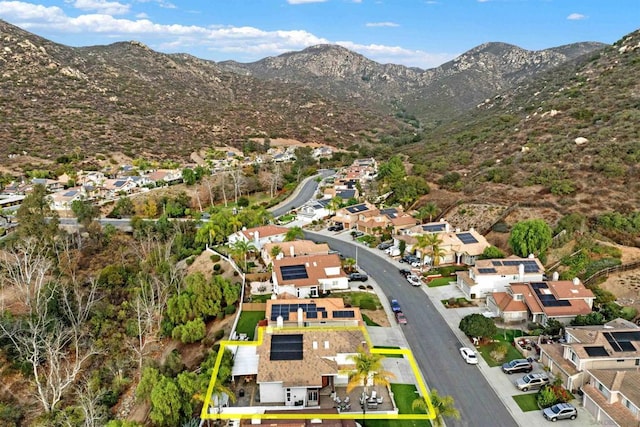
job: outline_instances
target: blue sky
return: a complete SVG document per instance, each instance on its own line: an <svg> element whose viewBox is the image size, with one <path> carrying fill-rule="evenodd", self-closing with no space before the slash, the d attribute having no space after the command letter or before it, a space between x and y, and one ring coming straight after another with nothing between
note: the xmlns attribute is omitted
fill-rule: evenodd
<svg viewBox="0 0 640 427"><path fill-rule="evenodd" d="M339 44L381 63L394 63L423 68L435 67L483 43L495 41L510 43L532 51L580 41L594 41L612 43L640 27L640 0L54 0L0 1L0 18L15 25L56 42L74 46L106 44L126 40L141 41L153 49L165 53L185 52L201 58L219 61L231 59L242 62L248 62L321 43Z"/></svg>

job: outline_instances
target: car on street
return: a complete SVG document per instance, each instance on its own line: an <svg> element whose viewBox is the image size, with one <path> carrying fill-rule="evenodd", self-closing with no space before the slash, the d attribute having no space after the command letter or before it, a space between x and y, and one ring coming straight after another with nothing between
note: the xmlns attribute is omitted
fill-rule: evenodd
<svg viewBox="0 0 640 427"><path fill-rule="evenodd" d="M350 281L359 281L363 282L368 280L368 276L366 274L358 272L354 272L354 273L349 274L348 279Z"/></svg>
<svg viewBox="0 0 640 427"><path fill-rule="evenodd" d="M410 270L405 268L401 268L400 270L399 268L399 273L406 278L411 274L412 274Z"/></svg>
<svg viewBox="0 0 640 427"><path fill-rule="evenodd" d="M412 273L410 273L406 278L409 283L413 286L421 286L422 282L420 278L416 275Z"/></svg>
<svg viewBox="0 0 640 427"><path fill-rule="evenodd" d="M390 303L392 311L395 313L400 312L402 311L401 307L397 299L391 299Z"/></svg>
<svg viewBox="0 0 640 427"><path fill-rule="evenodd" d="M352 230L351 235L354 240L365 235L365 233L361 231L353 231Z"/></svg>
<svg viewBox="0 0 640 427"><path fill-rule="evenodd" d="M543 414L544 418L550 421L554 422L558 420L567 419L573 420L577 418L577 409L572 405L568 403L559 403L554 405L543 410Z"/></svg>
<svg viewBox="0 0 640 427"><path fill-rule="evenodd" d="M502 371L507 374L511 374L515 373L524 372L528 373L533 370L533 366L529 360L525 359L515 359L502 365Z"/></svg>
<svg viewBox="0 0 640 427"><path fill-rule="evenodd" d="M385 249L385 253L392 257L398 256L400 255L400 251L399 247L395 246L388 247L390 248Z"/></svg>
<svg viewBox="0 0 640 427"><path fill-rule="evenodd" d="M328 231L340 231L344 230L344 227L342 223L337 223L328 227Z"/></svg>
<svg viewBox="0 0 640 427"><path fill-rule="evenodd" d="M466 347L460 347L459 351L461 355L467 364L478 364L478 358L476 353L473 349Z"/></svg>
<svg viewBox="0 0 640 427"><path fill-rule="evenodd" d="M543 373L530 373L516 380L515 384L518 389L526 392L530 390L538 389L550 383L549 377Z"/></svg>
<svg viewBox="0 0 640 427"><path fill-rule="evenodd" d="M377 249L381 250L385 250L392 247L393 246L393 242L383 242L378 245L377 244Z"/></svg>
<svg viewBox="0 0 640 427"><path fill-rule="evenodd" d="M401 311L395 313L395 316L397 323L402 324L407 324L407 319L403 312Z"/></svg>

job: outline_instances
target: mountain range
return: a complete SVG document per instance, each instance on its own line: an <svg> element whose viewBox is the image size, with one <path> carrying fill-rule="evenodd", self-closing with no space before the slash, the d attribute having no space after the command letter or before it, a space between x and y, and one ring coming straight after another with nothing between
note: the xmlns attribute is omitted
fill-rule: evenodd
<svg viewBox="0 0 640 427"><path fill-rule="evenodd" d="M340 46L320 45L247 64L230 61L216 63L184 54L161 54L136 41L77 48L59 45L0 20L0 102L0 159L4 170L35 168L38 161L50 162L63 155L79 152L89 163L94 157L110 158L114 152L129 156L188 161L191 153L206 147L228 144L239 146L249 138L288 138L358 149L362 155L388 156L401 151L413 162L417 172L447 190L469 195L523 200L533 197L532 187L566 207L576 200L581 210L604 205L609 198L614 205L638 207L638 198L624 196L630 186L639 195L638 176L639 93L640 37L637 31L621 38L614 46L585 42L532 52L504 43L485 43L436 68L425 70L392 64L379 64ZM13 154L28 154L34 164L24 165L7 157Z"/></svg>

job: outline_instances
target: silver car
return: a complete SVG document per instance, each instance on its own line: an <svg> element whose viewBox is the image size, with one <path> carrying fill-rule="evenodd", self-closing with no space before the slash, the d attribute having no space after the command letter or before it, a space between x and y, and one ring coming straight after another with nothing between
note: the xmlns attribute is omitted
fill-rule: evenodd
<svg viewBox="0 0 640 427"><path fill-rule="evenodd" d="M574 420L577 416L577 409L572 405L568 403L559 403L554 405L543 410L543 414L544 418L550 421L554 422L558 420L565 419L569 419Z"/></svg>
<svg viewBox="0 0 640 427"><path fill-rule="evenodd" d="M515 384L517 388L525 392L531 390L538 389L550 383L547 375L542 373L530 373L517 380Z"/></svg>

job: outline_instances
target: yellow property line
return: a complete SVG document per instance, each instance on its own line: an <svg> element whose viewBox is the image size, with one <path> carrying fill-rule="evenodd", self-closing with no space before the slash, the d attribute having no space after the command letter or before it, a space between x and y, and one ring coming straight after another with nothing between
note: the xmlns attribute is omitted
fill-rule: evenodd
<svg viewBox="0 0 640 427"><path fill-rule="evenodd" d="M258 328L258 339L254 341L221 341L217 356L201 413L201 419L336 419L391 419L406 420L410 419L421 420L434 420L435 412L428 395L428 390L423 380L415 359L410 349L400 349L374 348L365 326L349 327L336 327L330 328L324 327L284 328L262 327ZM268 328L276 330L296 331L303 332L313 330L327 331L332 329L337 331L352 330L360 330L365 338L370 354L401 355L408 360L418 385L419 390L427 405L427 414L385 414L369 413L361 414L356 412L331 414L321 413L300 413L300 411L293 410L283 413L256 414L255 412L247 413L221 413L211 414L207 411L211 405L213 391L224 352L226 346L252 346L257 347L262 345L265 331Z"/></svg>

